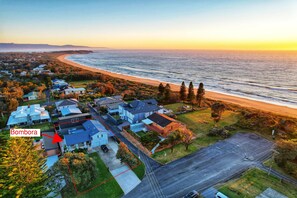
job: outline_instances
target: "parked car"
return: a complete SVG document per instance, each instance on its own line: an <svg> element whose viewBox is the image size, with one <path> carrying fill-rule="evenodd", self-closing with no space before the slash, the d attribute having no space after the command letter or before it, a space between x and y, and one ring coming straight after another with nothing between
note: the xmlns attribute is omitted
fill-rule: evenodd
<svg viewBox="0 0 297 198"><path fill-rule="evenodd" d="M192 191L185 195L183 198L198 198L199 197L199 193L195 190L192 190Z"/></svg>
<svg viewBox="0 0 297 198"><path fill-rule="evenodd" d="M104 153L107 153L109 150L107 146L105 145L101 145L101 148Z"/></svg>
<svg viewBox="0 0 297 198"><path fill-rule="evenodd" d="M215 196L215 198L229 198L227 196L220 192L217 192Z"/></svg>

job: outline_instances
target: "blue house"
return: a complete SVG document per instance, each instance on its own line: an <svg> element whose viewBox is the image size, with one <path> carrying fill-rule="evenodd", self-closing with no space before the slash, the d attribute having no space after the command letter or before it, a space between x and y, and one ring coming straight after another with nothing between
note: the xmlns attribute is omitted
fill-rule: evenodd
<svg viewBox="0 0 297 198"><path fill-rule="evenodd" d="M82 128L69 131L68 135L64 135L64 142L63 142L66 147L68 151L70 151L81 148L92 149L99 146L108 144L108 137L112 135L110 133L99 121L95 120L88 120L82 124Z"/></svg>

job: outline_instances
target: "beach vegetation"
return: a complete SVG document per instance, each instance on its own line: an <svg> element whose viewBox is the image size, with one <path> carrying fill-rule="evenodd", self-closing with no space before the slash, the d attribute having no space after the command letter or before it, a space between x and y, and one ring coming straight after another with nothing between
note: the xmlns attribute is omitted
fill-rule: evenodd
<svg viewBox="0 0 297 198"><path fill-rule="evenodd" d="M180 87L180 93L179 91L180 96L180 100L183 101L185 101L187 98L187 89L184 81L183 81Z"/></svg>
<svg viewBox="0 0 297 198"><path fill-rule="evenodd" d="M216 124L217 123L220 121L222 114L225 110L225 105L221 103L215 102L217 103L212 104L211 108L212 112L211 110L211 116Z"/></svg>
<svg viewBox="0 0 297 198"><path fill-rule="evenodd" d="M205 93L204 84L202 83L200 83L198 89L197 88L196 100L199 108L200 106L201 108L202 99L203 101Z"/></svg>
<svg viewBox="0 0 297 198"><path fill-rule="evenodd" d="M188 92L187 99L191 102L193 102L195 98L194 87L192 82L192 80L189 84Z"/></svg>

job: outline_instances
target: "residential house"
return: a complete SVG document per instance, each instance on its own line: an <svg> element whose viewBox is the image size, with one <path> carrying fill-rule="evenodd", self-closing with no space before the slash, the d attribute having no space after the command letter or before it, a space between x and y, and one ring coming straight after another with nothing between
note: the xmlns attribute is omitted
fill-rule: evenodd
<svg viewBox="0 0 297 198"><path fill-rule="evenodd" d="M38 98L38 92L35 92L33 91L27 94L23 95L23 99L24 101L37 100Z"/></svg>
<svg viewBox="0 0 297 198"><path fill-rule="evenodd" d="M56 79L52 80L52 89L64 89L68 87L69 85L65 80L59 79Z"/></svg>
<svg viewBox="0 0 297 198"><path fill-rule="evenodd" d="M42 138L44 149L44 155L48 157L50 156L59 155L60 153L60 149L58 143L52 143L53 139L49 137L47 137L50 136L53 137L54 136L54 132L42 132L42 134L44 134L49 135L48 136L44 136Z"/></svg>
<svg viewBox="0 0 297 198"><path fill-rule="evenodd" d="M56 108L58 111L59 113L63 108L78 107L78 101L75 99L65 99L67 100L63 100L55 102Z"/></svg>
<svg viewBox="0 0 297 198"><path fill-rule="evenodd" d="M99 107L103 107L107 108L108 113L111 114L118 113L119 111L119 105L124 104L124 102L122 98L122 96L118 95L120 96L105 97L97 99L94 100L95 104Z"/></svg>
<svg viewBox="0 0 297 198"><path fill-rule="evenodd" d="M154 131L158 132L161 136L166 137L172 132L176 130L186 128L184 127L186 126L172 118L168 117L167 115L158 113L155 113L151 115L147 117L148 118L142 121L145 125L148 131Z"/></svg>
<svg viewBox="0 0 297 198"><path fill-rule="evenodd" d="M27 72L26 71L22 71L20 74L20 76L26 76L27 74Z"/></svg>
<svg viewBox="0 0 297 198"><path fill-rule="evenodd" d="M70 106L71 107L62 108L61 111L62 116L68 116L73 115L80 114L82 113L80 109L76 107Z"/></svg>
<svg viewBox="0 0 297 198"><path fill-rule="evenodd" d="M119 114L121 118L122 119L127 121L131 124L139 123L150 115L156 112L163 113L163 109L162 109L157 105L157 101L154 99L151 99L147 100L139 101L141 100L135 100L127 104L126 103L119 105Z"/></svg>
<svg viewBox="0 0 297 198"><path fill-rule="evenodd" d="M85 88L68 88L64 90L65 95L74 94L76 94L81 95L85 93Z"/></svg>
<svg viewBox="0 0 297 198"><path fill-rule="evenodd" d="M21 106L17 107L17 110L12 112L8 120L7 125L8 127L12 127L18 125L31 125L37 123L43 122L50 121L50 117L48 111L45 110L45 108L40 106L40 104L33 104L35 105Z"/></svg>
<svg viewBox="0 0 297 198"><path fill-rule="evenodd" d="M69 116L61 117L58 118L58 125L60 130L66 129L68 128L72 128L80 125L87 120L90 120L91 118L91 114L87 113L81 113L83 114L78 114Z"/></svg>
<svg viewBox="0 0 297 198"><path fill-rule="evenodd" d="M82 124L83 128L77 130L73 130L66 135L64 135L64 140L63 142L65 146L64 146L68 151L72 151L76 149L82 148L91 149L104 145L108 144L108 140L109 132L105 128L99 121L95 120L90 120L86 121Z"/></svg>

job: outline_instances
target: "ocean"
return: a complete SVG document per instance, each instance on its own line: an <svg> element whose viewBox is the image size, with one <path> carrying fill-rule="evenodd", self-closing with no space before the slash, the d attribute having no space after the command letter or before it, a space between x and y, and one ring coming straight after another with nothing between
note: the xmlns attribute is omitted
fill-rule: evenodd
<svg viewBox="0 0 297 198"><path fill-rule="evenodd" d="M153 50L101 50L88 54L76 54L68 56L67 59L84 65L112 72L145 78L158 80L178 84L184 81L188 84L191 80L196 88L200 82L204 83L206 90L218 92L247 98L290 107L297 108L297 52L274 52L238 51L171 51Z"/></svg>

